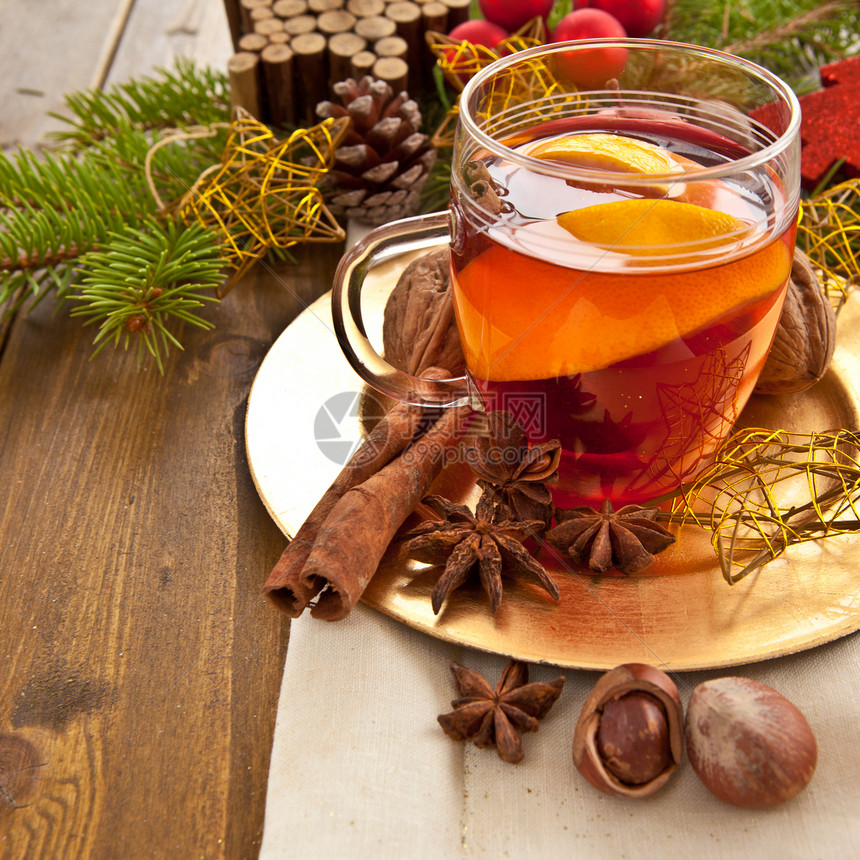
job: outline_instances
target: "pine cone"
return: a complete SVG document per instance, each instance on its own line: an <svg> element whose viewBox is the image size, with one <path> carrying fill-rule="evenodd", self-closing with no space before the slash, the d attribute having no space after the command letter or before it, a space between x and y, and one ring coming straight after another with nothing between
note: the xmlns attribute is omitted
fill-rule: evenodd
<svg viewBox="0 0 860 860"><path fill-rule="evenodd" d="M353 121L344 141L336 151L334 165L320 185L327 206L334 216L351 218L361 223L374 226L414 214L417 209L419 194L435 162L437 153L425 134L418 132L423 119L417 105L405 91L395 95L388 83L367 76L358 81L351 78L335 84L332 89L343 104L327 101L319 103L315 112L321 118L348 116Z"/></svg>

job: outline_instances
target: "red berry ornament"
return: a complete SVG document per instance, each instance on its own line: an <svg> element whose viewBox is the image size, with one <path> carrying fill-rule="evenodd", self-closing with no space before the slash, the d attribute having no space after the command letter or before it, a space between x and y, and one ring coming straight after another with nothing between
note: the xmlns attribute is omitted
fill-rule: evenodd
<svg viewBox="0 0 860 860"><path fill-rule="evenodd" d="M616 18L623 27L628 36L636 38L648 36L660 22L665 10L665 0L574 0L574 9L591 8L606 12Z"/></svg>
<svg viewBox="0 0 860 860"><path fill-rule="evenodd" d="M480 45L490 48L494 48L501 42L509 37L509 32L501 27L487 20L472 19L464 22L453 28L448 34L450 38L460 41L467 41L473 44Z"/></svg>
<svg viewBox="0 0 860 860"><path fill-rule="evenodd" d="M620 75L626 65L627 49L619 47L596 47L556 54L557 72L567 78L580 89L593 89L605 85L607 81ZM563 17L552 34L552 41L587 40L601 38L624 38L627 34L619 22L611 15L600 10L588 8L574 11Z"/></svg>
<svg viewBox="0 0 860 860"><path fill-rule="evenodd" d="M540 17L545 21L554 4L554 0L519 0L515 2L508 0L479 0L478 4L481 12L485 19L512 32L518 29L535 18Z"/></svg>

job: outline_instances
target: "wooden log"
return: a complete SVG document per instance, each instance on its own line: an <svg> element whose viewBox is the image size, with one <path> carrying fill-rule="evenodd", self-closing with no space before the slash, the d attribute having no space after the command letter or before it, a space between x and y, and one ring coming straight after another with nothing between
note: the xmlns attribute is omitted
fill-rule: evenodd
<svg viewBox="0 0 860 860"><path fill-rule="evenodd" d="M395 22L398 36L406 42L408 49L405 59L409 67L409 86L416 91L421 85L422 80L421 65L423 57L423 35L420 28L421 24L421 9L419 5L409 0L391 3L386 8L385 17L389 18ZM375 51L379 54L379 50L374 46Z"/></svg>
<svg viewBox="0 0 860 860"><path fill-rule="evenodd" d="M420 30L421 16L421 7L410 0L404 0L404 2L397 2L389 4L385 11L385 17L389 18L395 22L397 33L409 43L411 48L413 44L417 45L421 36Z"/></svg>
<svg viewBox="0 0 860 860"><path fill-rule="evenodd" d="M448 8L448 19L447 24L448 28L448 32L456 26L469 19L470 15L471 0L439 0Z"/></svg>
<svg viewBox="0 0 860 860"><path fill-rule="evenodd" d="M421 6L422 18L421 58L420 64L421 88L426 91L433 89L433 69L437 60L423 35L430 31L446 35L448 31L448 9L442 2L429 2Z"/></svg>
<svg viewBox="0 0 860 860"><path fill-rule="evenodd" d="M327 42L325 37L319 33L314 32L301 34L292 38L290 45L294 54L293 60L296 80L296 117L298 121L310 122L314 120L316 104L326 99L328 93Z"/></svg>
<svg viewBox="0 0 860 860"><path fill-rule="evenodd" d="M346 9L357 18L364 18L383 15L385 8L385 4L384 0L347 0Z"/></svg>
<svg viewBox="0 0 860 860"><path fill-rule="evenodd" d="M232 108L241 107L248 111L254 118L261 119L262 115L260 94L261 90L259 77L260 71L260 58L259 54L248 52L237 52L228 59L227 67L231 96Z"/></svg>
<svg viewBox="0 0 860 860"><path fill-rule="evenodd" d="M377 40L374 44L374 51L378 57L396 57L404 60L408 62L409 47L405 40L400 37L395 35Z"/></svg>
<svg viewBox="0 0 860 860"><path fill-rule="evenodd" d="M334 34L328 39L329 59L329 79L332 84L345 80L352 76L351 60L353 56L365 50L367 46L367 41L352 31Z"/></svg>
<svg viewBox="0 0 860 860"><path fill-rule="evenodd" d="M259 53L270 42L267 36L257 33L250 33L242 36L239 41L239 50L243 51Z"/></svg>
<svg viewBox="0 0 860 860"><path fill-rule="evenodd" d="M291 37L288 33L282 31L268 34L267 41L268 44L289 44Z"/></svg>
<svg viewBox="0 0 860 860"><path fill-rule="evenodd" d="M251 12L255 9L263 7L271 6L273 0L239 0L242 25L243 32L253 32L253 21L251 17Z"/></svg>
<svg viewBox="0 0 860 860"><path fill-rule="evenodd" d="M325 12L317 16L317 30L326 36L332 36L339 33L352 32L357 20L354 15L342 9L329 11Z"/></svg>
<svg viewBox="0 0 860 860"><path fill-rule="evenodd" d="M378 16L373 16L358 19L355 25L354 30L357 34L366 39L371 45L380 39L395 35L396 33L396 25L394 21L389 18Z"/></svg>
<svg viewBox="0 0 860 860"><path fill-rule="evenodd" d="M350 76L357 80L359 80L367 75L371 75L373 67L378 58L371 50L365 50L359 52L351 57L350 66Z"/></svg>
<svg viewBox="0 0 860 860"><path fill-rule="evenodd" d="M371 74L378 79L386 81L396 93L407 89L408 85L409 67L405 60L395 57L384 57L378 59L374 65Z"/></svg>
<svg viewBox="0 0 860 860"><path fill-rule="evenodd" d="M266 36L278 32L284 32L284 21L278 18L273 17L264 20L256 21L253 28L254 32Z"/></svg>
<svg viewBox="0 0 860 860"><path fill-rule="evenodd" d="M271 44L264 48L261 54L262 77L265 87L266 118L270 125L281 127L295 123L295 102L293 64L294 53L288 45Z"/></svg>
<svg viewBox="0 0 860 860"><path fill-rule="evenodd" d="M325 12L342 9L346 0L308 0L308 5L310 11L319 15Z"/></svg>
<svg viewBox="0 0 860 860"><path fill-rule="evenodd" d="M243 32L242 23L242 15L240 7L239 0L224 0L224 7L231 39L235 51L239 51L239 41Z"/></svg>
<svg viewBox="0 0 860 860"><path fill-rule="evenodd" d="M316 29L316 17L313 15L300 15L284 20L284 31L293 37L314 32Z"/></svg>
<svg viewBox="0 0 860 860"><path fill-rule="evenodd" d="M285 19L308 13L308 6L306 0L276 0L272 6L275 16Z"/></svg>
<svg viewBox="0 0 860 860"><path fill-rule="evenodd" d="M448 8L442 2L431 2L421 6L422 31L425 32L428 30L444 34L448 32L447 27Z"/></svg>
<svg viewBox="0 0 860 860"><path fill-rule="evenodd" d="M273 9L268 6L261 6L251 10L250 15L251 22L255 22L274 18L275 16Z"/></svg>

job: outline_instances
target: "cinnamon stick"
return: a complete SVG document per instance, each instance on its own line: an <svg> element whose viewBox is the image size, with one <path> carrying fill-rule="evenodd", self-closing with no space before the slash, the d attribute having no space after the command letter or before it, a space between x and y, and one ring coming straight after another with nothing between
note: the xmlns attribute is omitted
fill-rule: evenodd
<svg viewBox="0 0 860 860"><path fill-rule="evenodd" d="M336 504L320 530L303 570L302 586L320 591L317 603L311 610L312 617L330 621L341 620L349 614L363 594L395 534L425 495L444 464L446 451L457 444L460 428L470 411L468 405L444 410L440 418L413 448L408 449L368 480L346 492Z"/></svg>
<svg viewBox="0 0 860 860"><path fill-rule="evenodd" d="M279 608L291 617L297 617L319 590L302 582L302 571L320 530L338 501L350 490L366 481L400 454L412 441L421 424L424 408L399 402L379 421L315 506L286 548L270 574L262 592ZM445 378L450 376L449 372L431 367L423 375L429 378Z"/></svg>

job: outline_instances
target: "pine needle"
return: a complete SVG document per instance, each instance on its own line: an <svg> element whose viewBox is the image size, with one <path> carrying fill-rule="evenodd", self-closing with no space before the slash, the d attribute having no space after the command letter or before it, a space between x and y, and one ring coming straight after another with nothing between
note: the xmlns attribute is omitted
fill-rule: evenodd
<svg viewBox="0 0 860 860"><path fill-rule="evenodd" d="M170 347L183 348L169 327L174 322L182 322L206 329L213 324L194 313L205 303L217 301L215 292L223 280L224 263L218 238L215 234L199 225L186 227L172 220L162 222L150 217L139 228L127 225L119 231L110 233L103 247L85 254L80 260L81 283L73 289L71 298L82 303L71 314L100 325L94 341L96 355L109 343L128 349L132 343L136 344L138 368L147 353L154 358L160 372L164 373L164 359Z"/></svg>

